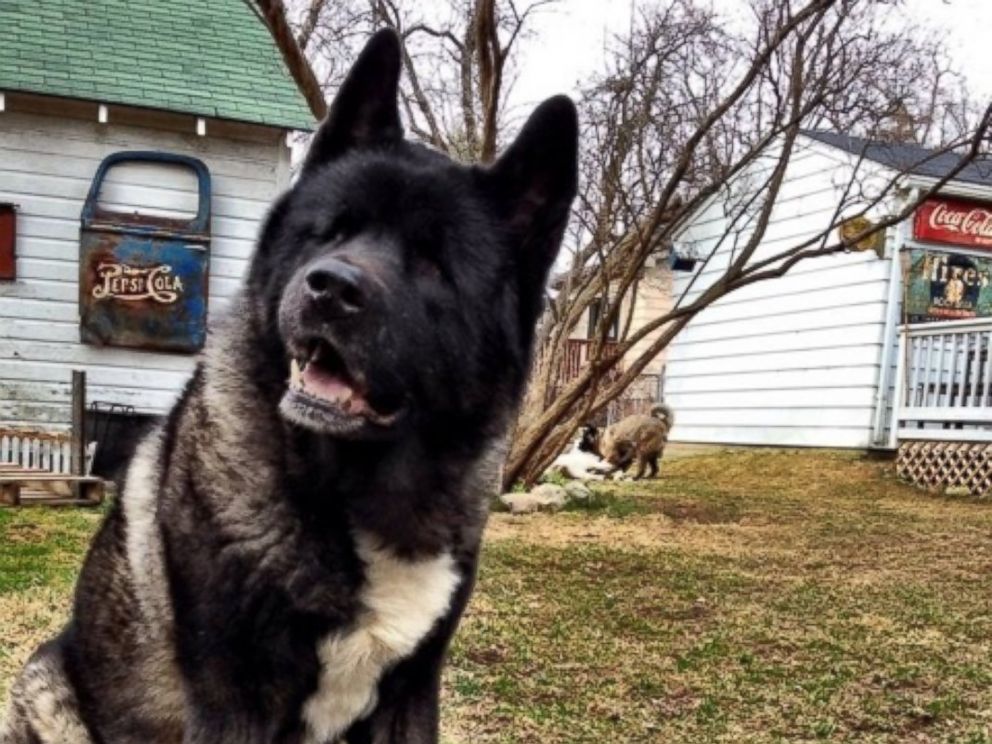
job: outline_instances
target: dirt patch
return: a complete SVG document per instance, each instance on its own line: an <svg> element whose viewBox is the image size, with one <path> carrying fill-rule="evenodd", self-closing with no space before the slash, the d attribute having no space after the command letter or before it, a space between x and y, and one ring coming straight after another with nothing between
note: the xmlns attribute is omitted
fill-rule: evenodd
<svg viewBox="0 0 992 744"><path fill-rule="evenodd" d="M493 514L486 529L486 540L490 542L515 541L548 547L565 548L587 545L607 545L618 550L678 550L695 554L737 560L747 558L757 561L771 560L783 563L793 558L793 551L783 546L798 538L793 527L774 524L765 524L743 519L738 522L702 523L688 520L677 521L660 512L641 514L635 518L613 519L605 516L591 517L580 513L538 514L519 516Z"/></svg>
<svg viewBox="0 0 992 744"><path fill-rule="evenodd" d="M666 544L672 523L665 515L646 515L635 520L616 520L603 516L592 518L572 513L545 514L521 515L493 514L486 529L486 539L494 541L507 540L521 540L549 546L563 547L574 544L614 541L633 546L648 547L658 547Z"/></svg>
<svg viewBox="0 0 992 744"><path fill-rule="evenodd" d="M3 535L5 541L11 544L42 544L50 535L50 530L40 525L25 523L11 524L5 529Z"/></svg>
<svg viewBox="0 0 992 744"><path fill-rule="evenodd" d="M739 522L741 517L740 512L733 504L722 503L672 502L664 501L659 503L657 507L658 511L677 523L692 522L699 524L722 524Z"/></svg>

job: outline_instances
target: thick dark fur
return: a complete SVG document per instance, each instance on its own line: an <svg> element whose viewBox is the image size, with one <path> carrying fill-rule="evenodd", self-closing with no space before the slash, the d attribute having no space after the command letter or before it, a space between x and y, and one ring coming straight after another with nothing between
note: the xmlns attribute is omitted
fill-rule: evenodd
<svg viewBox="0 0 992 744"><path fill-rule="evenodd" d="M649 415L638 414L629 416L602 430L590 424L583 428L579 444L579 449L599 456L621 471L626 471L632 464L637 463L636 479L643 478L649 471L652 478L658 476L659 462L663 454L671 428L674 424L674 414L671 408L663 403L652 407Z"/></svg>
<svg viewBox="0 0 992 744"><path fill-rule="evenodd" d="M385 31L372 38L341 90L313 144L297 184L273 205L259 241L244 290L223 325L212 333L203 360L165 424L140 444L123 492L95 539L79 579L71 621L60 636L37 652L13 688L2 744L232 744L316 742L301 715L327 670L316 650L322 639L353 628L364 610L362 589L371 580L356 535L366 535L397 565L451 556L458 583L445 609L409 654L384 666L367 709L336 735L351 744L437 741L439 679L445 651L472 590L488 491L493 487L500 445L524 383L544 284L559 245L576 185L576 115L568 99L554 98L539 107L508 151L492 168L464 167L435 152L403 140L396 101L401 52L395 35ZM292 400L286 388L290 359L308 335L329 339L366 386L370 403L403 413L392 426L345 424ZM301 288L302 274L331 259L359 271L361 313L324 312Z"/></svg>

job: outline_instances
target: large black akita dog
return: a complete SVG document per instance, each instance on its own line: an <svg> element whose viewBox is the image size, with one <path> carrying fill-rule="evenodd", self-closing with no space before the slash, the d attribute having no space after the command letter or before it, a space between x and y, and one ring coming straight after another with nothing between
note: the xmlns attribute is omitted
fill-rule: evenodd
<svg viewBox="0 0 992 744"><path fill-rule="evenodd" d="M193 744L429 742L437 741L439 680L444 653L471 592L491 477L490 463L524 385L545 279L557 251L576 186L577 114L567 98L552 98L537 109L506 153L492 168L466 167L404 139L396 103L401 51L396 35L382 31L371 40L348 76L310 150L297 184L272 207L235 310L212 336L202 361L165 425L139 444L124 490L95 539L79 580L72 620L60 636L37 651L13 686L2 744Z"/></svg>

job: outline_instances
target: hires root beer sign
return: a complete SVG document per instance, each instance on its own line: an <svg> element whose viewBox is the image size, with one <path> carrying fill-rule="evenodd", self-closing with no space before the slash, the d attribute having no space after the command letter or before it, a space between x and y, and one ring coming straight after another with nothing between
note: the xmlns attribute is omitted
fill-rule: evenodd
<svg viewBox="0 0 992 744"><path fill-rule="evenodd" d="M914 225L914 239L925 241L971 247L992 248L992 205L955 199L936 198L927 200L916 209Z"/></svg>
<svg viewBox="0 0 992 744"><path fill-rule="evenodd" d="M992 316L992 259L952 252L914 249L908 252L910 262L906 276L905 310L908 322L914 323L943 320Z"/></svg>

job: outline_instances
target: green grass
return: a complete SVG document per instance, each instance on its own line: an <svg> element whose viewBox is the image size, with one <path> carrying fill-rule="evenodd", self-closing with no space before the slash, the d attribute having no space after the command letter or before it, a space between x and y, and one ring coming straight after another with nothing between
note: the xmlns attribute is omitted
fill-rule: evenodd
<svg viewBox="0 0 992 744"><path fill-rule="evenodd" d="M992 504L979 500L942 498L913 491L894 480L887 465L851 453L763 451L703 455L665 463L659 481L602 485L590 501L555 515L493 515L488 532L477 591L455 643L445 678L444 741L450 744L605 742L992 742ZM75 569L98 515L76 511L0 510L0 689L33 645L62 622Z"/></svg>
<svg viewBox="0 0 992 744"><path fill-rule="evenodd" d="M41 508L21 509L0 509L0 698L4 697L12 676L36 645L56 631L64 620L71 598L71 590L81 561L91 537L101 517L100 512L92 510L61 510Z"/></svg>

